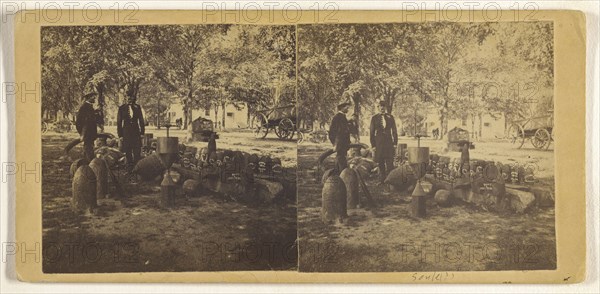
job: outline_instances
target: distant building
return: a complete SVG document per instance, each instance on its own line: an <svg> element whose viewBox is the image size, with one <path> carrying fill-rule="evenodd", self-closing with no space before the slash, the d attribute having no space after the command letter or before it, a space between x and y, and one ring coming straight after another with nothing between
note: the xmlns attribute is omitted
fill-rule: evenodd
<svg viewBox="0 0 600 294"><path fill-rule="evenodd" d="M225 108L225 128L231 129L232 128L247 128L248 108L245 103L228 103ZM216 119L214 109L212 106L210 109L192 109L192 120L196 119L200 117L212 120L216 127L218 128L223 117L222 107L219 107L217 117ZM174 125L177 119L184 121L184 116L183 105L179 102L172 103L166 113L167 117L170 117L170 123ZM167 121L166 117L164 121Z"/></svg>
<svg viewBox="0 0 600 294"><path fill-rule="evenodd" d="M115 104L111 103L109 103L104 106L105 124L105 126L116 126L117 124L117 118L118 108ZM148 117L146 116L146 112L143 106L141 106L142 114L145 120L145 124L148 125L149 121L148 122Z"/></svg>
<svg viewBox="0 0 600 294"><path fill-rule="evenodd" d="M481 115L481 122L479 117L475 115L474 122L471 118L471 116L467 115L460 119L449 119L447 130L450 130L456 127L467 130L471 135L472 138L486 139L503 138L505 134L505 117L500 113L488 114L486 113ZM428 135L431 136L433 130L437 128L441 130L439 115L435 109L430 108L424 122L424 128Z"/></svg>
<svg viewBox="0 0 600 294"><path fill-rule="evenodd" d="M504 138L506 129L505 118L502 113L486 114L481 115L481 131L480 128L480 120L478 116L475 116L474 121L467 115L461 119L448 119L448 131L456 127L466 130L471 134L471 138L475 139L487 139ZM441 131L439 115L436 109L428 106L425 118L419 124L419 133L429 135L431 138L433 130L437 128ZM369 128L372 116L379 111L375 109L363 109L361 116L361 135L365 136L369 134ZM414 124L411 122L404 123L395 112L394 114L399 136L413 136L414 132ZM314 121L312 127L315 129L323 128L328 129L330 121L321 123Z"/></svg>

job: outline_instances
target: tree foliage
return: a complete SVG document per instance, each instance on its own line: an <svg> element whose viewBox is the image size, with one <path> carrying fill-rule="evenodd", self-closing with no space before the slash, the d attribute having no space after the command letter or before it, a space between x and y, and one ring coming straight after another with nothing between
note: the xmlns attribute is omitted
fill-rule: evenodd
<svg viewBox="0 0 600 294"><path fill-rule="evenodd" d="M335 106L342 100L353 99L357 114L377 100L383 100L390 111L400 118L407 126L414 125L415 117L423 117L426 113L414 113L416 108L433 109L439 116L442 135L446 134L448 119L474 117L501 112L509 119L535 115L545 111L552 106L553 68L553 23L540 22L532 23L463 23L433 22L428 23L369 24L309 25L299 25L298 67L299 77L299 101L301 109L300 119L310 122L327 122L335 112Z"/></svg>
<svg viewBox="0 0 600 294"><path fill-rule="evenodd" d="M165 25L160 26L117 26L43 27L42 32L42 70L43 114L49 117L55 117L59 109L66 115L72 115L81 102L81 98L85 92L94 91L100 95L99 104L112 103L117 107L129 97L135 97L146 110L149 120L158 122L170 103L178 100L184 106L185 126L191 119L191 109L224 108L227 103L247 103L253 109L274 106L279 103L295 103L295 26L187 25Z"/></svg>

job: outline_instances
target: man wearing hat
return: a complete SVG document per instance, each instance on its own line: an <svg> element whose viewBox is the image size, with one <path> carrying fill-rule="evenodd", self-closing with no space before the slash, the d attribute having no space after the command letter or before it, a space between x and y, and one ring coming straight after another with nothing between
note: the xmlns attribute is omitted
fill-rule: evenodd
<svg viewBox="0 0 600 294"><path fill-rule="evenodd" d="M77 112L76 119L76 128L80 136L79 140L83 143L84 157L90 162L94 157L94 142L97 137L97 128L95 111L93 105L95 101L96 93L92 92L88 92L88 93L84 95L84 102Z"/></svg>
<svg viewBox="0 0 600 294"><path fill-rule="evenodd" d="M394 155L398 141L397 130L394 117L386 112L386 106L385 101L381 100L378 105L380 113L377 114L372 117L370 125L370 141L371 145L375 150L374 161L379 164L380 182L383 183L386 178L388 173L394 168L393 163Z"/></svg>
<svg viewBox="0 0 600 294"><path fill-rule="evenodd" d="M346 116L352 103L345 101L337 105L338 112L333 118L330 126L329 133L329 138L334 147L334 149L336 152L336 169L339 174L342 171L348 166L347 161L347 151L349 150L350 140L350 133L348 121Z"/></svg>
<svg viewBox="0 0 600 294"><path fill-rule="evenodd" d="M121 105L118 110L117 119L117 130L118 136L122 144L122 150L120 150L126 154L127 163L132 167L141 158L141 138L145 132L145 126L143 114L141 106L136 103L136 99L133 94L129 94L128 103Z"/></svg>

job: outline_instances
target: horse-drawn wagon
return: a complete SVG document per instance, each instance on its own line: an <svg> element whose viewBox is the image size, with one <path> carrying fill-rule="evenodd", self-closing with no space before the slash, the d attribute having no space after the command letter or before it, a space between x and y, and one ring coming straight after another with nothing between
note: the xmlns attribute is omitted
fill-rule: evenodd
<svg viewBox="0 0 600 294"><path fill-rule="evenodd" d="M256 112L253 125L254 129L255 137L260 139L265 138L270 130L274 131L278 138L291 140L297 131L296 120L296 108L294 104L262 110Z"/></svg>
<svg viewBox="0 0 600 294"><path fill-rule="evenodd" d="M520 148L524 145L526 139L530 140L533 146L537 149L548 149L551 143L554 139L553 129L553 114L552 112L548 115L533 117L521 120L516 120L511 123L507 131L507 136L510 141L515 147Z"/></svg>

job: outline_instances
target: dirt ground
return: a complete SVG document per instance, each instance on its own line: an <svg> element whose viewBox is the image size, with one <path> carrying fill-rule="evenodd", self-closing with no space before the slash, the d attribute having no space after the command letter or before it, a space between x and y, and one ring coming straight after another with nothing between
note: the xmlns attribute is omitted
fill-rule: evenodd
<svg viewBox="0 0 600 294"><path fill-rule="evenodd" d="M326 144L303 143L298 148L298 211L300 271L309 272L338 272L450 271L517 270L556 269L555 220L554 208L535 208L525 214L502 214L486 211L468 204L459 204L445 209L427 201L427 218L417 219L410 216L409 194L384 193L384 187L379 185L375 176L367 180L367 186L378 204L377 209L361 208L348 211L349 217L344 223L325 224L320 220L321 190L320 175L316 175L316 160L321 153L331 147ZM528 149L514 150L508 143L488 142L478 142L471 152L471 158L483 158L505 162L533 163L539 167L535 174L542 182L553 182L553 152ZM445 145L443 141L423 140L421 146L430 146L431 152L440 153ZM400 143L416 146L416 140L404 138ZM326 160L326 165L332 165L333 155Z"/></svg>
<svg viewBox="0 0 600 294"><path fill-rule="evenodd" d="M248 205L230 201L215 195L205 195L195 198L187 198L179 191L175 206L170 209L160 208L160 187L158 182L129 183L122 177L127 196L123 199L98 199L99 208L97 215L77 215L70 210L71 184L69 173L70 161L61 159L63 146L77 135L49 133L43 136L42 192L43 228L43 271L49 273L108 272L260 270L293 270L297 268L296 223L296 204L294 199L270 205ZM280 143L273 140L259 141L252 138L244 148L259 149L263 152L275 151L287 160L286 170L294 173L295 155L286 157L288 150L282 151ZM70 154L73 158L81 153L81 146L77 146ZM228 148L222 142L235 139L222 139L217 142L219 148ZM227 134L221 134L222 138L227 138Z"/></svg>

